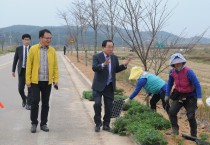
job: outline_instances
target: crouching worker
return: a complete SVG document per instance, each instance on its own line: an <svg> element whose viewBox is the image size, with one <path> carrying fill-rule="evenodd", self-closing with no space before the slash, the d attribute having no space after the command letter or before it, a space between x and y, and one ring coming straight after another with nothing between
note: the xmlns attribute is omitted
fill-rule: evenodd
<svg viewBox="0 0 210 145"><path fill-rule="evenodd" d="M189 67L185 66L186 62L186 60L180 53L176 53L171 56L169 61L169 65L173 67L170 71L167 88L166 91L165 101L169 101L169 98L172 99L173 100L170 107L169 112L169 116L172 128L172 133L176 135L180 134L179 133L179 128L178 124L177 115L182 106L186 109L187 113L188 120L190 125L190 128L191 136L197 137L197 125L195 117L195 112L197 108L197 104L199 108L200 107L203 107L201 88L200 84L196 76L192 70ZM175 84L175 88L170 96L170 97L169 96L171 89L174 84Z"/></svg>
<svg viewBox="0 0 210 145"><path fill-rule="evenodd" d="M130 77L129 75L129 80L137 80L136 88L130 96L130 97L125 100L125 103L127 103L131 101L140 91L143 87L145 89L148 94L153 94L153 95L150 101L150 105L152 110L156 111L156 106L157 102L161 99L163 108L168 112L169 108L169 104L166 104L165 99L164 101L166 90L166 86L167 86L166 82L159 77L153 74L143 71L141 67L133 67L131 70Z"/></svg>

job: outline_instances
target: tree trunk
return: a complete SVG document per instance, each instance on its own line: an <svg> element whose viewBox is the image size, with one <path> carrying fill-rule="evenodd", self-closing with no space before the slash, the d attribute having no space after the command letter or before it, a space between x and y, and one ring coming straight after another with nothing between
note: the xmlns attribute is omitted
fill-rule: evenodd
<svg viewBox="0 0 210 145"><path fill-rule="evenodd" d="M78 47L77 45L76 47L77 55L76 53L77 58L77 62L81 62L79 60L79 56Z"/></svg>
<svg viewBox="0 0 210 145"><path fill-rule="evenodd" d="M142 61L144 68L145 71L148 71L147 65L147 61Z"/></svg>
<svg viewBox="0 0 210 145"><path fill-rule="evenodd" d="M94 47L94 54L98 53L97 52L97 30L94 30L94 38L95 36L94 40L95 38Z"/></svg>
<svg viewBox="0 0 210 145"><path fill-rule="evenodd" d="M85 50L84 41L84 34L81 30L82 43L83 50Z"/></svg>
<svg viewBox="0 0 210 145"><path fill-rule="evenodd" d="M88 60L87 55L87 50L85 50L85 63L86 67L88 65L87 62L87 58Z"/></svg>
<svg viewBox="0 0 210 145"><path fill-rule="evenodd" d="M70 44L71 52L71 56L73 53L73 51L72 44Z"/></svg>

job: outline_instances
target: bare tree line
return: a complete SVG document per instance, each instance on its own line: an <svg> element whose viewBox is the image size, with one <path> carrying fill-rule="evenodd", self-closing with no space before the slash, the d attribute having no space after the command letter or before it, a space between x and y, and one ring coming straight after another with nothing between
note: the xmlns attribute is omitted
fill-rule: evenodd
<svg viewBox="0 0 210 145"><path fill-rule="evenodd" d="M3 50L5 42L5 37L0 35L0 45L3 52Z"/></svg>
<svg viewBox="0 0 210 145"><path fill-rule="evenodd" d="M173 40L170 34L166 37L162 37L162 32L168 21L172 16L173 12L175 8L168 9L168 0L106 0L102 1L98 0L78 0L64 10L59 10L58 14L64 21L67 26L68 31L68 35L75 39L75 47L77 51L78 49L78 40L79 34L81 37L81 42L83 50L86 50L85 45L85 34L88 29L93 29L94 33L94 53L97 53L98 31L103 32L107 39L110 39L114 41L116 35L120 36L126 45L133 50L141 61L146 71L153 69L156 75L164 71L168 66L166 63L168 59L169 55L175 52L172 48L183 48L183 53L188 53L200 40L203 36L207 30L206 30L193 39L190 43L186 44L184 41L183 32L178 36ZM160 43L163 45L161 47L156 45L156 43ZM78 62L79 60L78 51L77 52ZM76 27L73 30L72 26Z"/></svg>

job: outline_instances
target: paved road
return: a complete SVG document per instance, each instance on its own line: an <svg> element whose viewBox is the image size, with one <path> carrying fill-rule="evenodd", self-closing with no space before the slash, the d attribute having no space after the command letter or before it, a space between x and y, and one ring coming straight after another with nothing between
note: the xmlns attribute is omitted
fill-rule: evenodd
<svg viewBox="0 0 210 145"><path fill-rule="evenodd" d="M59 73L60 77L59 84L59 90L52 89L50 104L49 120L48 125L50 129L50 133L42 132L38 126L37 133L34 134L30 133L30 111L27 110L21 107L22 102L17 89L17 76L15 79L11 75L12 61L14 53L11 53L0 57L0 100L5 104L5 109L0 109L0 145L108 145L113 144L118 145L129 145L134 144L130 139L126 137L122 137L106 132L102 131L99 133L95 133L93 129L94 126L91 114L93 114L92 108L92 104L81 99L80 95L77 82L82 82L76 80L75 74L69 74L70 72L74 72L72 68L61 54L61 53L58 54L59 66ZM79 86L81 87L81 83Z"/></svg>

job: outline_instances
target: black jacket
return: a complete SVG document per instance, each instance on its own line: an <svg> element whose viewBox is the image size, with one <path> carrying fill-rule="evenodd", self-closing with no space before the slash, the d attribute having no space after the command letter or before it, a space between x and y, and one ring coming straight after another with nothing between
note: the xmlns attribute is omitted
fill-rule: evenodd
<svg viewBox="0 0 210 145"><path fill-rule="evenodd" d="M22 65L23 61L23 46L19 46L18 48L17 46L15 53L13 63L12 72L15 72L17 63L18 63L18 74L22 73L21 72ZM30 45L29 48L30 50Z"/></svg>
<svg viewBox="0 0 210 145"><path fill-rule="evenodd" d="M103 91L107 84L108 76L109 75L108 68L106 67L102 68L102 63L106 62L105 61L104 53L102 52L97 54L96 54L93 56L92 69L95 72L92 87L92 89L96 91ZM126 69L127 68L123 65L119 65L118 57L114 55L111 55L111 72L112 76L113 92L116 88L116 73L117 73Z"/></svg>

